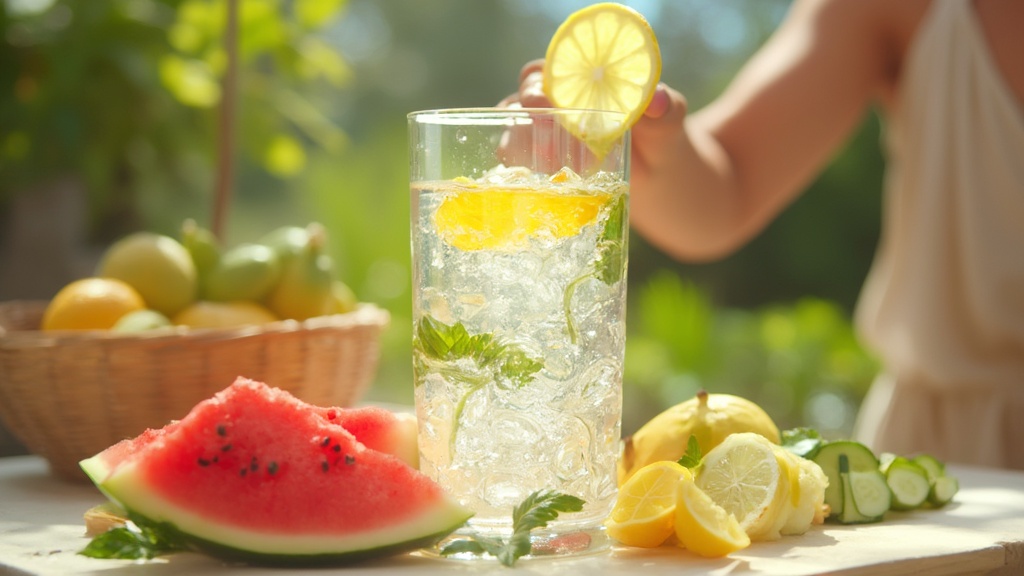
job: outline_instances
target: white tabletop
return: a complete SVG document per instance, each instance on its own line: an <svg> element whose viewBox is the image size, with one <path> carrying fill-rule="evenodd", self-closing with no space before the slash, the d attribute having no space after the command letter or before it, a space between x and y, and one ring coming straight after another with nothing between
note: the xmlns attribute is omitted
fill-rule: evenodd
<svg viewBox="0 0 1024 576"><path fill-rule="evenodd" d="M652 550L615 548L607 554L569 559L543 559L518 563L512 571L494 562L440 560L412 554L336 569L292 570L229 565L198 554L182 553L147 562L89 559L76 554L88 541L84 534L83 512L104 500L93 486L72 484L52 477L41 457L23 456L0 459L0 574L76 575L81 574L139 574L145 576L265 575L334 573L349 576L398 573L421 576L437 576L455 573L560 575L564 574L674 576L718 574L796 576L828 573L844 575L961 574L1002 570L1001 574L1024 574L1024 473L952 466L949 472L959 477L961 489L952 504L942 509L888 514L882 523L853 526L826 525L813 527L806 535L785 537L775 542L757 542L747 549L722 559L703 559L687 551L668 545Z"/></svg>

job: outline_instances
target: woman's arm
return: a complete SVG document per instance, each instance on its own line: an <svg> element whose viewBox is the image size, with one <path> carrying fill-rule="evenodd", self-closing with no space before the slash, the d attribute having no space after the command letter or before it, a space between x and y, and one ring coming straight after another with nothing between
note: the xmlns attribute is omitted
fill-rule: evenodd
<svg viewBox="0 0 1024 576"><path fill-rule="evenodd" d="M722 95L706 107L687 118L685 99L677 92L665 88L633 130L631 221L648 240L679 259L700 260L722 257L752 238L804 189L853 130L891 72L890 46L885 37L884 0L795 0L789 15L762 49L745 66Z"/></svg>

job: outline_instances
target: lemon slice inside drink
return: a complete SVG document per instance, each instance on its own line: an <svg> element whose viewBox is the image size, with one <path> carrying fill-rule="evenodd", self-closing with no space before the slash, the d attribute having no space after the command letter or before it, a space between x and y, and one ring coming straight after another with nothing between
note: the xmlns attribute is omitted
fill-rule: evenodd
<svg viewBox="0 0 1024 576"><path fill-rule="evenodd" d="M612 194L602 192L565 192L509 188L462 189L446 197L435 214L434 221L439 236L450 245L465 251L488 250L511 251L522 249L533 239L545 238L556 239L575 236L587 225L595 221L602 207L610 201Z"/></svg>
<svg viewBox="0 0 1024 576"><path fill-rule="evenodd" d="M699 555L707 557L721 557L750 546L751 541L734 516L717 504L691 480L684 480L678 483L675 528L677 538L682 546Z"/></svg>
<svg viewBox="0 0 1024 576"><path fill-rule="evenodd" d="M557 29L548 46L543 77L543 90L554 106L561 108L605 110L623 113L624 117L593 115L569 116L565 126L573 135L585 142L596 155L603 157L611 147L641 116L653 97L660 76L662 64L658 43L652 27L639 12L618 3L598 3L572 13Z"/></svg>
<svg viewBox="0 0 1024 576"><path fill-rule="evenodd" d="M692 481L692 476L689 470L673 461L659 461L642 468L621 487L611 514L605 525L609 536L626 545L649 548L659 546L669 538L675 529L675 518L677 485L683 480Z"/></svg>

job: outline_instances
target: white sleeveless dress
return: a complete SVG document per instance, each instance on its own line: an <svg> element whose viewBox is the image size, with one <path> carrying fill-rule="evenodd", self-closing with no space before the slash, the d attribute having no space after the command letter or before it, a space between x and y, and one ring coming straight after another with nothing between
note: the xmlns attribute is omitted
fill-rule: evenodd
<svg viewBox="0 0 1024 576"><path fill-rule="evenodd" d="M858 304L855 323L866 345L881 358L885 371L873 385L859 413L855 436L878 451L911 454L924 451L953 462L1024 470L1024 111L996 66L970 0L934 0L919 29L906 59L898 101L887 120L885 140L890 159L885 184L883 229L876 258Z"/></svg>

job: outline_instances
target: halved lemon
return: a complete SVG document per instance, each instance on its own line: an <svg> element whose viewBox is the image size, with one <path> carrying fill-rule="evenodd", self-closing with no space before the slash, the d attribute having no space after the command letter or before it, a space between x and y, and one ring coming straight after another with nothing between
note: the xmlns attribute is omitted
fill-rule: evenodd
<svg viewBox="0 0 1024 576"><path fill-rule="evenodd" d="M675 533L680 544L688 550L705 557L721 557L750 546L751 541L734 516L717 504L691 480L678 482Z"/></svg>
<svg viewBox="0 0 1024 576"><path fill-rule="evenodd" d="M571 117L566 126L572 134L587 144L596 155L604 156L614 142L626 132L641 116L651 100L660 77L662 63L657 39L649 23L639 12L623 5L609 2L591 5L571 14L557 29L548 46L543 75L543 90L554 106L561 108L593 109L620 112L625 116L583 115Z"/></svg>
<svg viewBox="0 0 1024 576"><path fill-rule="evenodd" d="M611 514L605 524L608 535L626 545L649 548L660 546L672 535L675 529L676 492L678 483L684 480L692 482L692 475L688 469L672 461L659 461L642 468L621 487Z"/></svg>
<svg viewBox="0 0 1024 576"><path fill-rule="evenodd" d="M510 251L524 248L530 239L545 237L552 239L564 238L577 235L583 227L595 221L600 211L611 199L611 193L576 193L518 189L484 188L478 190L470 189L456 192L445 198L434 215L434 223L439 235L445 242L462 250L497 250Z"/></svg>
<svg viewBox="0 0 1024 576"><path fill-rule="evenodd" d="M696 478L696 484L716 503L735 516L741 528L754 540L778 538L779 530L785 522L792 507L791 492L794 481L799 482L799 471L792 472L785 458L780 458L773 443L757 433L737 433L729 436L720 444L705 455Z"/></svg>

